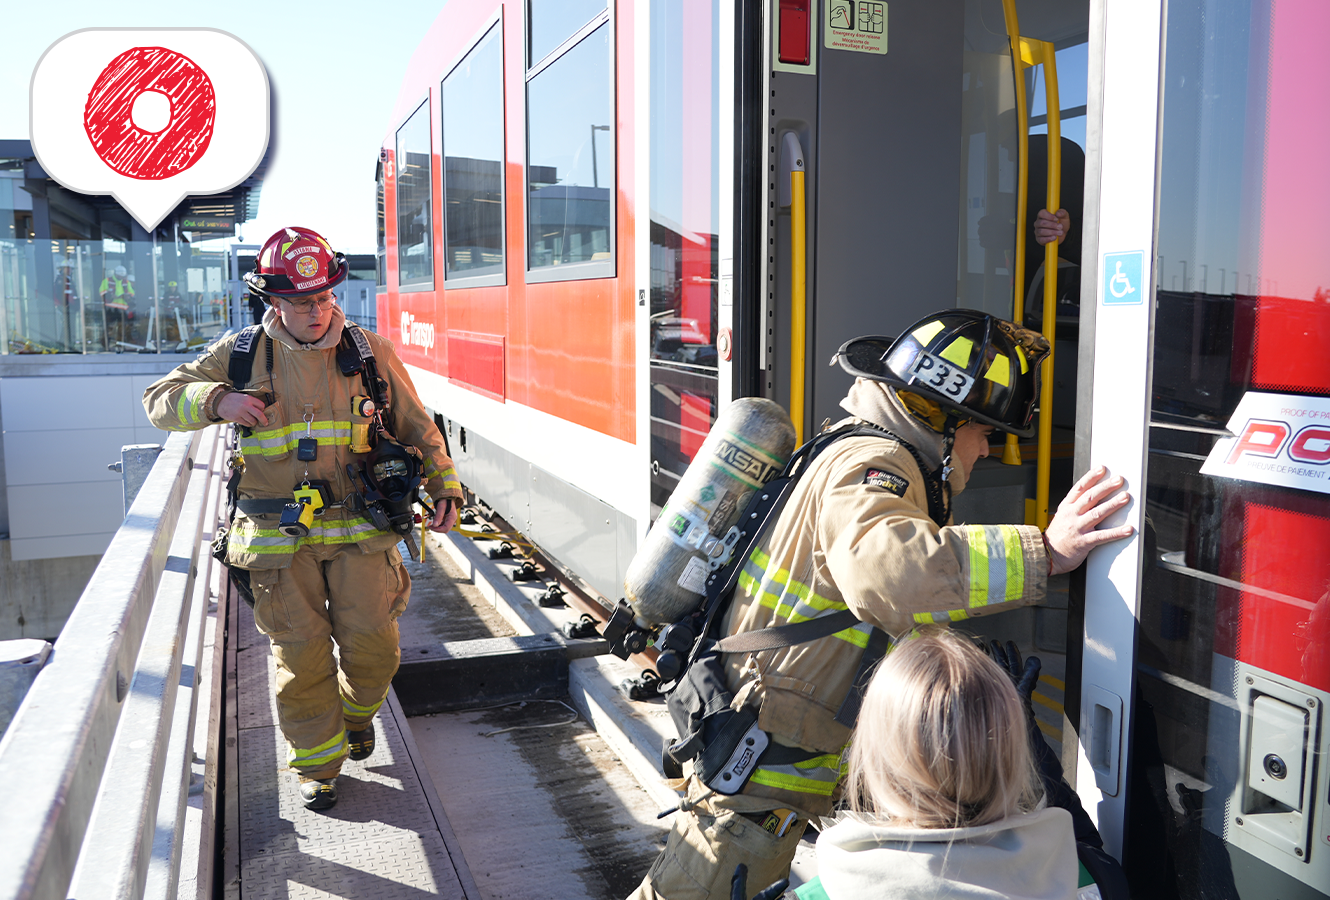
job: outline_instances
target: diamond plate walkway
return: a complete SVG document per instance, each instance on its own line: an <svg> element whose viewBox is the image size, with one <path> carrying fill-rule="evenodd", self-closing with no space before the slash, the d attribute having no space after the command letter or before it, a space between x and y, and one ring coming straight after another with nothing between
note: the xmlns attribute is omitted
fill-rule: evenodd
<svg viewBox="0 0 1330 900"><path fill-rule="evenodd" d="M285 743L278 728L272 687L274 667L266 638L257 632L248 606L233 597L226 733L226 853L221 884L226 900L282 900L300 898L447 898L451 900L479 900L480 896L427 774L421 779L420 754L393 693L376 718L377 746L369 760L346 763L338 782L339 804L328 812L305 811L296 794L296 775L285 766Z"/></svg>

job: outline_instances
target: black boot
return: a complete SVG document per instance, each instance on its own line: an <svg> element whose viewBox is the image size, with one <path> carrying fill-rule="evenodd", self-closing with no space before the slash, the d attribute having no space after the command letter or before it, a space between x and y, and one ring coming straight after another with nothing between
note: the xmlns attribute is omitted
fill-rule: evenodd
<svg viewBox="0 0 1330 900"><path fill-rule="evenodd" d="M349 731L347 736L350 760L358 761L366 759L373 753L375 745L375 732L372 720L363 730L355 731Z"/></svg>

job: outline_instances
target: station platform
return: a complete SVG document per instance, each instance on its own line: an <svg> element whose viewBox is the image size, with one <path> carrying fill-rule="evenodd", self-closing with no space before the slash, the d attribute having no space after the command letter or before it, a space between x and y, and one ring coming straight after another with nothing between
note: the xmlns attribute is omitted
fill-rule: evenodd
<svg viewBox="0 0 1330 900"><path fill-rule="evenodd" d="M638 673L637 666L606 654L603 640L568 641L559 633L563 621L579 618L572 609L538 606L544 583L513 584L505 574L514 563L488 560L484 541L430 534L426 564L406 562L413 582L412 602L401 620L403 666L377 719L378 745L369 760L347 763L338 782L339 800L333 809L317 813L301 807L276 721L273 664L267 641L254 627L250 609L240 602L232 617L234 690L230 690L223 881L226 900L261 898L415 898L615 900L632 892L662 847L670 822L657 814L678 802L657 769L659 747L674 731L662 701L630 702L618 691L619 682ZM478 653L509 654L547 642L566 659L563 676L524 690L528 699L517 699L499 678L450 688L438 665ZM810 877L812 844L801 849L796 883ZM433 703L455 708L421 712Z"/></svg>

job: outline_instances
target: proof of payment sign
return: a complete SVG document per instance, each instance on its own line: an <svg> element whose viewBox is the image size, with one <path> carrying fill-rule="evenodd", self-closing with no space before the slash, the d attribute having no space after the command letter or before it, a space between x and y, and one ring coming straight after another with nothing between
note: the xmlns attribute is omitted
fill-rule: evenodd
<svg viewBox="0 0 1330 900"><path fill-rule="evenodd" d="M31 140L36 157L48 175L66 188L85 194L112 194L149 232L188 195L206 195L228 190L246 179L262 160L269 138L269 88L265 68L250 48L232 35L215 29L144 29L112 28L78 30L58 40L40 58L31 81Z"/></svg>
<svg viewBox="0 0 1330 900"><path fill-rule="evenodd" d="M1139 304L1143 303L1147 292L1144 289L1144 254L1141 250L1131 252L1109 253L1104 254L1102 304L1106 306L1116 305Z"/></svg>

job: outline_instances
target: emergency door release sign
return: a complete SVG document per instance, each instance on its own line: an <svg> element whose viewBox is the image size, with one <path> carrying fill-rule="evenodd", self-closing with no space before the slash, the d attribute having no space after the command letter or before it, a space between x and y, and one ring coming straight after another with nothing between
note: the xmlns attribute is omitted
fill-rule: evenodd
<svg viewBox="0 0 1330 900"><path fill-rule="evenodd" d="M1239 403L1226 428L1234 435L1216 442L1201 469L1203 474L1330 494L1330 398L1258 392L1247 392Z"/></svg>
<svg viewBox="0 0 1330 900"><path fill-rule="evenodd" d="M265 68L250 48L231 34L214 29L110 28L78 30L57 40L40 58L32 76L30 134L34 153L45 172L63 186L78 193L114 196L149 233L187 196L216 194L240 184L257 168L267 148L269 136L269 86Z"/></svg>

